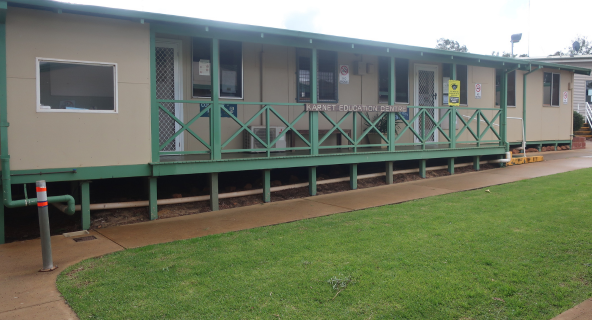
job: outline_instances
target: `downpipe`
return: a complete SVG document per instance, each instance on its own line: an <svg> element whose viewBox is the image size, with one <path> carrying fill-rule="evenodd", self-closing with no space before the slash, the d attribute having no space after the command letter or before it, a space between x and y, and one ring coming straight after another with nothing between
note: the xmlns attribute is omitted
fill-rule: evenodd
<svg viewBox="0 0 592 320"><path fill-rule="evenodd" d="M11 208L31 206L37 206L37 198L33 198L18 200L12 200L11 185L9 156L2 156L0 159L2 172L3 199L5 207ZM73 215L75 212L75 201L73 197L69 195L63 195L59 196L47 197L47 203L62 203L64 202L68 204L64 208L63 212L69 215Z"/></svg>

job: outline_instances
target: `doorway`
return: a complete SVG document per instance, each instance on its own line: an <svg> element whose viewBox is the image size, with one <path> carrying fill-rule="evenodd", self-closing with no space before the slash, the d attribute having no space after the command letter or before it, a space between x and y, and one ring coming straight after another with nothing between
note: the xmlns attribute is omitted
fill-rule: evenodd
<svg viewBox="0 0 592 320"><path fill-rule="evenodd" d="M168 100L182 100L182 70L180 65L181 59L181 48L182 44L180 40L164 39L157 39L155 44L156 76L156 98ZM166 143L181 127L177 122L161 109L159 109L159 145ZM167 144L161 151L184 151L184 143L183 134L180 134ZM179 120L183 121L183 103L162 103L162 106L177 117Z"/></svg>
<svg viewBox="0 0 592 320"><path fill-rule="evenodd" d="M415 84L414 89L415 101L417 106L438 107L438 66L432 65L428 65L416 64L414 72L415 78ZM414 122L414 129L421 135L424 129L423 126L422 115ZM426 134L432 130L436 125L427 115L425 118L425 132ZM436 131L426 138L426 142L438 142L438 129ZM438 109L425 109L437 122L439 119L439 114ZM414 115L418 113L421 110L416 107ZM417 143L422 142L415 136L415 142Z"/></svg>

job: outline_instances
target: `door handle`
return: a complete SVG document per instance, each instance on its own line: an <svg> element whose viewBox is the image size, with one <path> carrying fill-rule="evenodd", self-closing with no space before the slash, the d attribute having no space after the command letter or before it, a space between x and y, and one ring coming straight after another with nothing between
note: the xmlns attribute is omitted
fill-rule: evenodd
<svg viewBox="0 0 592 320"><path fill-rule="evenodd" d="M433 96L434 100L437 100L437 93L434 93Z"/></svg>

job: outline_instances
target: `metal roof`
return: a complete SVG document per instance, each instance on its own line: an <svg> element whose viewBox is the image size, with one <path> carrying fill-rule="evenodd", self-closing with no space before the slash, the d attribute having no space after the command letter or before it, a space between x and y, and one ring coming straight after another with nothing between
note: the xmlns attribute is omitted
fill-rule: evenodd
<svg viewBox="0 0 592 320"><path fill-rule="evenodd" d="M148 23L157 23L177 25L198 26L228 30L232 30L281 36L291 38L302 38L314 41L349 44L376 48L398 50L406 52L412 52L430 57L445 57L452 62L465 63L469 62L473 65L479 65L485 62L490 62L487 66L492 67L492 63L500 68L513 69L530 69L530 65L572 71L579 74L590 75L591 69L525 59L519 59L451 51L383 42L298 31L218 21L204 19L154 13L87 5L74 4L62 2L43 0L9 0L7 5L12 6L46 10L59 11L63 13L70 13L140 21L142 20Z"/></svg>

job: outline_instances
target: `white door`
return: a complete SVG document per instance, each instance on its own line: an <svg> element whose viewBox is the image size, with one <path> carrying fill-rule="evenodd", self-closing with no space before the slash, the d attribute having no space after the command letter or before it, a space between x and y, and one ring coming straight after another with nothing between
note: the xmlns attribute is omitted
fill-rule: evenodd
<svg viewBox="0 0 592 320"><path fill-rule="evenodd" d="M415 104L417 106L428 106L433 107L438 106L438 67L433 65L426 65L416 64L414 74L415 84L414 88ZM429 133L436 124L427 115L425 118L425 134ZM421 135L423 130L422 125L423 124L422 120L423 116L419 116L414 125L414 129ZM426 142L438 142L439 133L437 129L434 133L427 137ZM429 114L437 121L439 120L439 114L438 109L426 109ZM419 112L419 108L415 108L415 115ZM420 142L416 136L415 141L416 143Z"/></svg>
<svg viewBox="0 0 592 320"><path fill-rule="evenodd" d="M175 100L182 100L182 77L180 64L181 60L181 40L157 39L155 44L156 48L156 95L157 99ZM170 139L181 127L176 121L163 111L159 109L159 145L161 145ZM165 108L176 116L179 120L183 121L183 105L180 103L161 103ZM183 132L169 143L162 151L183 151Z"/></svg>

